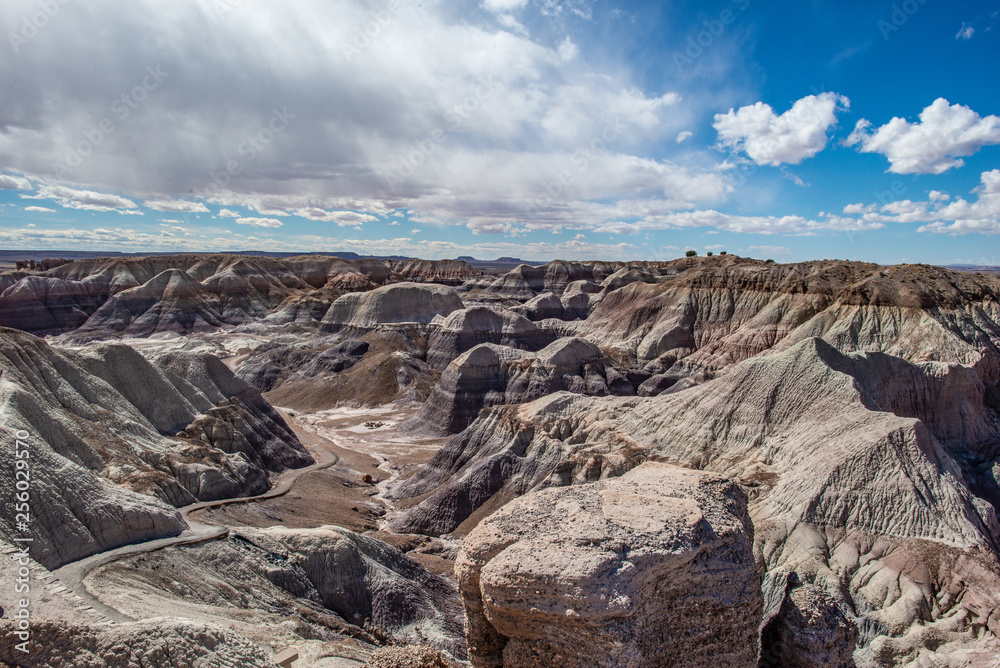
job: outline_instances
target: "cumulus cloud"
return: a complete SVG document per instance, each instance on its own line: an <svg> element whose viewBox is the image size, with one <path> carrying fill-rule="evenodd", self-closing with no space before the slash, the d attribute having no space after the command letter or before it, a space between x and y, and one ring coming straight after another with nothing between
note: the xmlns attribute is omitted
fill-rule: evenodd
<svg viewBox="0 0 1000 668"><path fill-rule="evenodd" d="M783 164L798 164L805 159L812 157L825 148L828 140L827 132L836 122L837 112L850 106L849 98L833 93L806 96L795 102L792 108L778 116L770 105L760 102L715 116L713 126L718 132L720 146L744 152L757 164L775 166Z"/></svg>
<svg viewBox="0 0 1000 668"><path fill-rule="evenodd" d="M677 134L676 143L682 143L691 137L694 134L690 131L683 131Z"/></svg>
<svg viewBox="0 0 1000 668"><path fill-rule="evenodd" d="M209 212L209 210L202 202L194 202L183 200L178 200L167 199L163 200L148 200L144 201L143 205L148 208L159 211L176 212L203 213Z"/></svg>
<svg viewBox="0 0 1000 668"><path fill-rule="evenodd" d="M886 124L874 130L871 122L861 118L847 141L847 145L858 145L861 152L883 154L890 162L889 172L901 174L939 174L964 164L962 157L972 156L985 145L1000 144L1000 117L994 115L983 117L968 107L958 104L951 105L945 98L939 98L921 112L918 123L911 123L902 118L895 117Z"/></svg>
<svg viewBox="0 0 1000 668"><path fill-rule="evenodd" d="M224 208L219 211L218 216L223 217L234 218L238 218L242 216L238 213L229 209Z"/></svg>
<svg viewBox="0 0 1000 668"><path fill-rule="evenodd" d="M25 206L23 210L27 212L44 213L51 213L56 211L50 208L38 206Z"/></svg>
<svg viewBox="0 0 1000 668"><path fill-rule="evenodd" d="M21 196L27 199L44 199L53 200L65 208L99 211L114 211L119 213L143 215L133 200L121 196L88 190L77 189L61 186L42 185L34 196Z"/></svg>
<svg viewBox="0 0 1000 668"><path fill-rule="evenodd" d="M316 221L334 222L342 226L349 226L353 227L366 222L374 222L379 219L372 215L351 211L329 211L319 208L311 208L307 207L293 210L292 214Z"/></svg>
<svg viewBox="0 0 1000 668"><path fill-rule="evenodd" d="M4 174L0 174L0 189L5 190L27 190L31 189L31 184L28 179L11 175Z"/></svg>
<svg viewBox="0 0 1000 668"><path fill-rule="evenodd" d="M279 228L284 225L281 221L271 218L263 218L250 217L246 218L238 218L234 221L238 224L262 228Z"/></svg>
<svg viewBox="0 0 1000 668"><path fill-rule="evenodd" d="M862 220L875 224L895 223L906 224L922 224L916 231L956 235L975 233L994 235L1000 234L1000 169L981 173L981 185L972 192L978 196L973 200L950 196L939 191L930 191L927 201L900 200L881 205L873 204L866 205L856 204L845 208L845 212L860 215Z"/></svg>

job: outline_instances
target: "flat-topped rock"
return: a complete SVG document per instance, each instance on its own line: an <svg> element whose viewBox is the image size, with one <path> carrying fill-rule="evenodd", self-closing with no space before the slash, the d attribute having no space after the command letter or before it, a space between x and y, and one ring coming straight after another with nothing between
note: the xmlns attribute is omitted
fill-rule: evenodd
<svg viewBox="0 0 1000 668"><path fill-rule="evenodd" d="M371 329L383 324L417 323L422 324L430 323L435 316L448 314L465 306L453 288L438 285L411 283L398 283L389 285L364 293L351 293L338 298L331 306L322 321L322 331L333 332L347 328Z"/></svg>
<svg viewBox="0 0 1000 668"><path fill-rule="evenodd" d="M582 485L542 490L516 499L480 524L466 539L454 568L466 610L466 631L472 665L477 668L525 668L594 666L639 667L666 665L721 668L756 665L762 597L752 549L753 528L747 513L747 498L738 486L721 476L649 462L619 478Z"/></svg>

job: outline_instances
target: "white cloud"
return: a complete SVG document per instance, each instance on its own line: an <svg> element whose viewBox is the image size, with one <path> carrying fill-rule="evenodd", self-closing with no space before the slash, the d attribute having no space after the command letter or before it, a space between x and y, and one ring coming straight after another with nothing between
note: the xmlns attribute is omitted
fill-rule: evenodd
<svg viewBox="0 0 1000 668"><path fill-rule="evenodd" d="M853 204L847 205L843 208L843 213L847 215L858 215L866 213L870 213L878 209L877 205L865 205L862 203L857 203Z"/></svg>
<svg viewBox="0 0 1000 668"><path fill-rule="evenodd" d="M292 214L315 221L334 222L341 226L356 226L368 222L376 222L378 218L368 214L351 211L329 211L319 208L304 207L293 210Z"/></svg>
<svg viewBox="0 0 1000 668"><path fill-rule="evenodd" d="M579 49L568 36L558 45L558 54L566 62L572 61L578 54Z"/></svg>
<svg viewBox="0 0 1000 668"><path fill-rule="evenodd" d="M587 45L567 21L590 15L591 0L543 0L536 4L561 31L512 31L502 28L501 18L527 4L525 0L486 0L487 15L443 2L403 3L366 49L344 52L374 15L368 0L300 0L279 9L272 3L243 3L214 22L215 1L167 5L157 0L133 0L126 9L112 0L91 0L87 10L107 39L94 41L69 22L51 21L44 40L32 41L32 57L0 71L5 130L0 136L0 164L42 180L70 178L75 188L123 194L156 193L156 200L189 199L197 192L208 205L275 219L302 207L380 215L393 210L415 210L451 224L516 225L526 217L524 202L535 202L563 171L585 162L570 188L537 211L549 227L574 223L561 212L594 196L611 202L627 198L669 199L681 205L715 206L729 191L726 179L712 173L713 156L691 151L691 166L647 158L650 145L672 140L695 121L696 105L673 90L640 88L632 68L580 57ZM107 104L146 76L136 63L157 65L170 76L66 177L55 173L97 115L111 114ZM276 108L293 119L249 158L245 142L268 128ZM17 24L30 0L0 4L0 23ZM254 85L219 88L219 80L250 80ZM403 169L408 175L395 182L386 177ZM226 165L236 162L239 174L227 174ZM191 72L192 60L203 65Z"/></svg>
<svg viewBox="0 0 1000 668"><path fill-rule="evenodd" d="M593 230L595 233L603 233L619 235L630 235L635 234L640 231L640 227L638 225L621 222L612 222L603 225Z"/></svg>
<svg viewBox="0 0 1000 668"><path fill-rule="evenodd" d="M235 221L237 224L263 228L279 228L284 225L281 221L271 218L258 218L253 217L249 218L237 218Z"/></svg>
<svg viewBox="0 0 1000 668"><path fill-rule="evenodd" d="M972 37L975 32L974 27L963 23L962 28L958 32L955 37L955 39L960 40L968 40Z"/></svg>
<svg viewBox="0 0 1000 668"><path fill-rule="evenodd" d="M21 196L27 199L44 199L53 200L65 208L100 211L115 211L119 213L142 215L133 201L127 198L112 194L71 188L62 186L42 185L35 196Z"/></svg>
<svg viewBox="0 0 1000 668"><path fill-rule="evenodd" d="M921 112L919 123L910 123L902 118L895 117L886 124L872 131L872 123L865 119L859 121L846 143L850 145L858 144L861 152L883 154L890 162L889 172L901 174L939 174L964 164L962 157L971 156L986 145L1000 144L1000 117L994 116L981 117L968 107L959 104L951 105L945 98L939 98Z"/></svg>
<svg viewBox="0 0 1000 668"><path fill-rule="evenodd" d="M849 98L833 93L823 93L805 97L795 102L791 109L780 115L776 114L770 106L762 102L715 116L713 126L719 134L719 142L721 146L746 153L757 164L775 166L785 163L796 164L815 155L825 147L828 141L827 132L836 122L836 112L849 107Z"/></svg>
<svg viewBox="0 0 1000 668"><path fill-rule="evenodd" d="M28 190L32 187L30 182L28 179L11 175L4 174L0 174L0 190Z"/></svg>
<svg viewBox="0 0 1000 668"><path fill-rule="evenodd" d="M508 12L517 9L521 9L527 4L527 0L483 0L483 5L487 10L499 13L502 12Z"/></svg>
<svg viewBox="0 0 1000 668"><path fill-rule="evenodd" d="M399 226L402 224L398 221L394 220L388 224L391 226Z"/></svg>
<svg viewBox="0 0 1000 668"><path fill-rule="evenodd" d="M782 246L770 245L753 245L746 248L748 250L767 257L767 258L788 256L792 255L791 249Z"/></svg>
<svg viewBox="0 0 1000 668"><path fill-rule="evenodd" d="M412 235L418 234L422 231L419 229L412 229L410 233Z"/></svg>
<svg viewBox="0 0 1000 668"><path fill-rule="evenodd" d="M676 143L680 144L690 138L694 134L690 131L682 131L677 135L676 139Z"/></svg>
<svg viewBox="0 0 1000 668"><path fill-rule="evenodd" d="M241 214L226 208L224 208L219 211L218 216L221 217L237 218L241 217Z"/></svg>
<svg viewBox="0 0 1000 668"><path fill-rule="evenodd" d="M29 212L44 213L48 213L55 212L55 210L50 208L38 206L26 206L23 211Z"/></svg>
<svg viewBox="0 0 1000 668"><path fill-rule="evenodd" d="M159 211L174 212L205 213L210 211L202 202L194 202L183 200L162 199L164 200L148 200L144 201L143 205L148 208Z"/></svg>
<svg viewBox="0 0 1000 668"><path fill-rule="evenodd" d="M906 224L923 224L916 231L956 235L976 233L1000 236L1000 169L981 173L981 185L973 191L979 197L971 201L961 197L952 198L938 191L931 191L927 201L900 200L881 205L873 204L866 206L858 204L845 208L845 213L860 213L863 220L873 224L895 223Z"/></svg>

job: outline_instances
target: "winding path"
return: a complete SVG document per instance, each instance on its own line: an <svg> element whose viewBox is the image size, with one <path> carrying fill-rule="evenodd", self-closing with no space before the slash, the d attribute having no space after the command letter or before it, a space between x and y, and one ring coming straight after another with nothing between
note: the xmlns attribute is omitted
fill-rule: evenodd
<svg viewBox="0 0 1000 668"><path fill-rule="evenodd" d="M302 442L312 453L316 462L306 468L286 470L268 492L253 497L239 497L191 504L178 509L189 528L179 535L115 548L65 565L53 571L53 583L57 581L75 593L98 613L113 622L122 623L136 620L102 603L87 590L83 583L84 578L94 570L126 556L152 552L175 546L192 545L227 537L230 531L229 527L209 524L190 519L189 515L194 512L219 508L231 505L271 499L286 495L301 476L333 466L340 458L328 448L323 437L304 430L285 415L286 421Z"/></svg>

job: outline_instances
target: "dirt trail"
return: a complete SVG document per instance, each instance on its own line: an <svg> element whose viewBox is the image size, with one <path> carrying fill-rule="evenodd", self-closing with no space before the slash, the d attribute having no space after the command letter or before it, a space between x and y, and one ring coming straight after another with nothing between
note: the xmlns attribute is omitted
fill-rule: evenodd
<svg viewBox="0 0 1000 668"><path fill-rule="evenodd" d="M178 509L190 528L176 536L128 545L104 552L65 565L53 571L53 575L64 586L73 591L101 614L113 622L126 622L135 620L104 604L91 594L82 583L87 575L96 569L126 556L152 552L175 546L196 544L226 537L231 529L227 526L219 526L191 519L190 514L199 511L281 497L288 493L297 481L304 475L331 467L338 462L339 457L325 445L326 439L298 428L289 421L297 435L313 455L316 462L309 467L286 470L267 493L250 497L239 497L192 504Z"/></svg>

